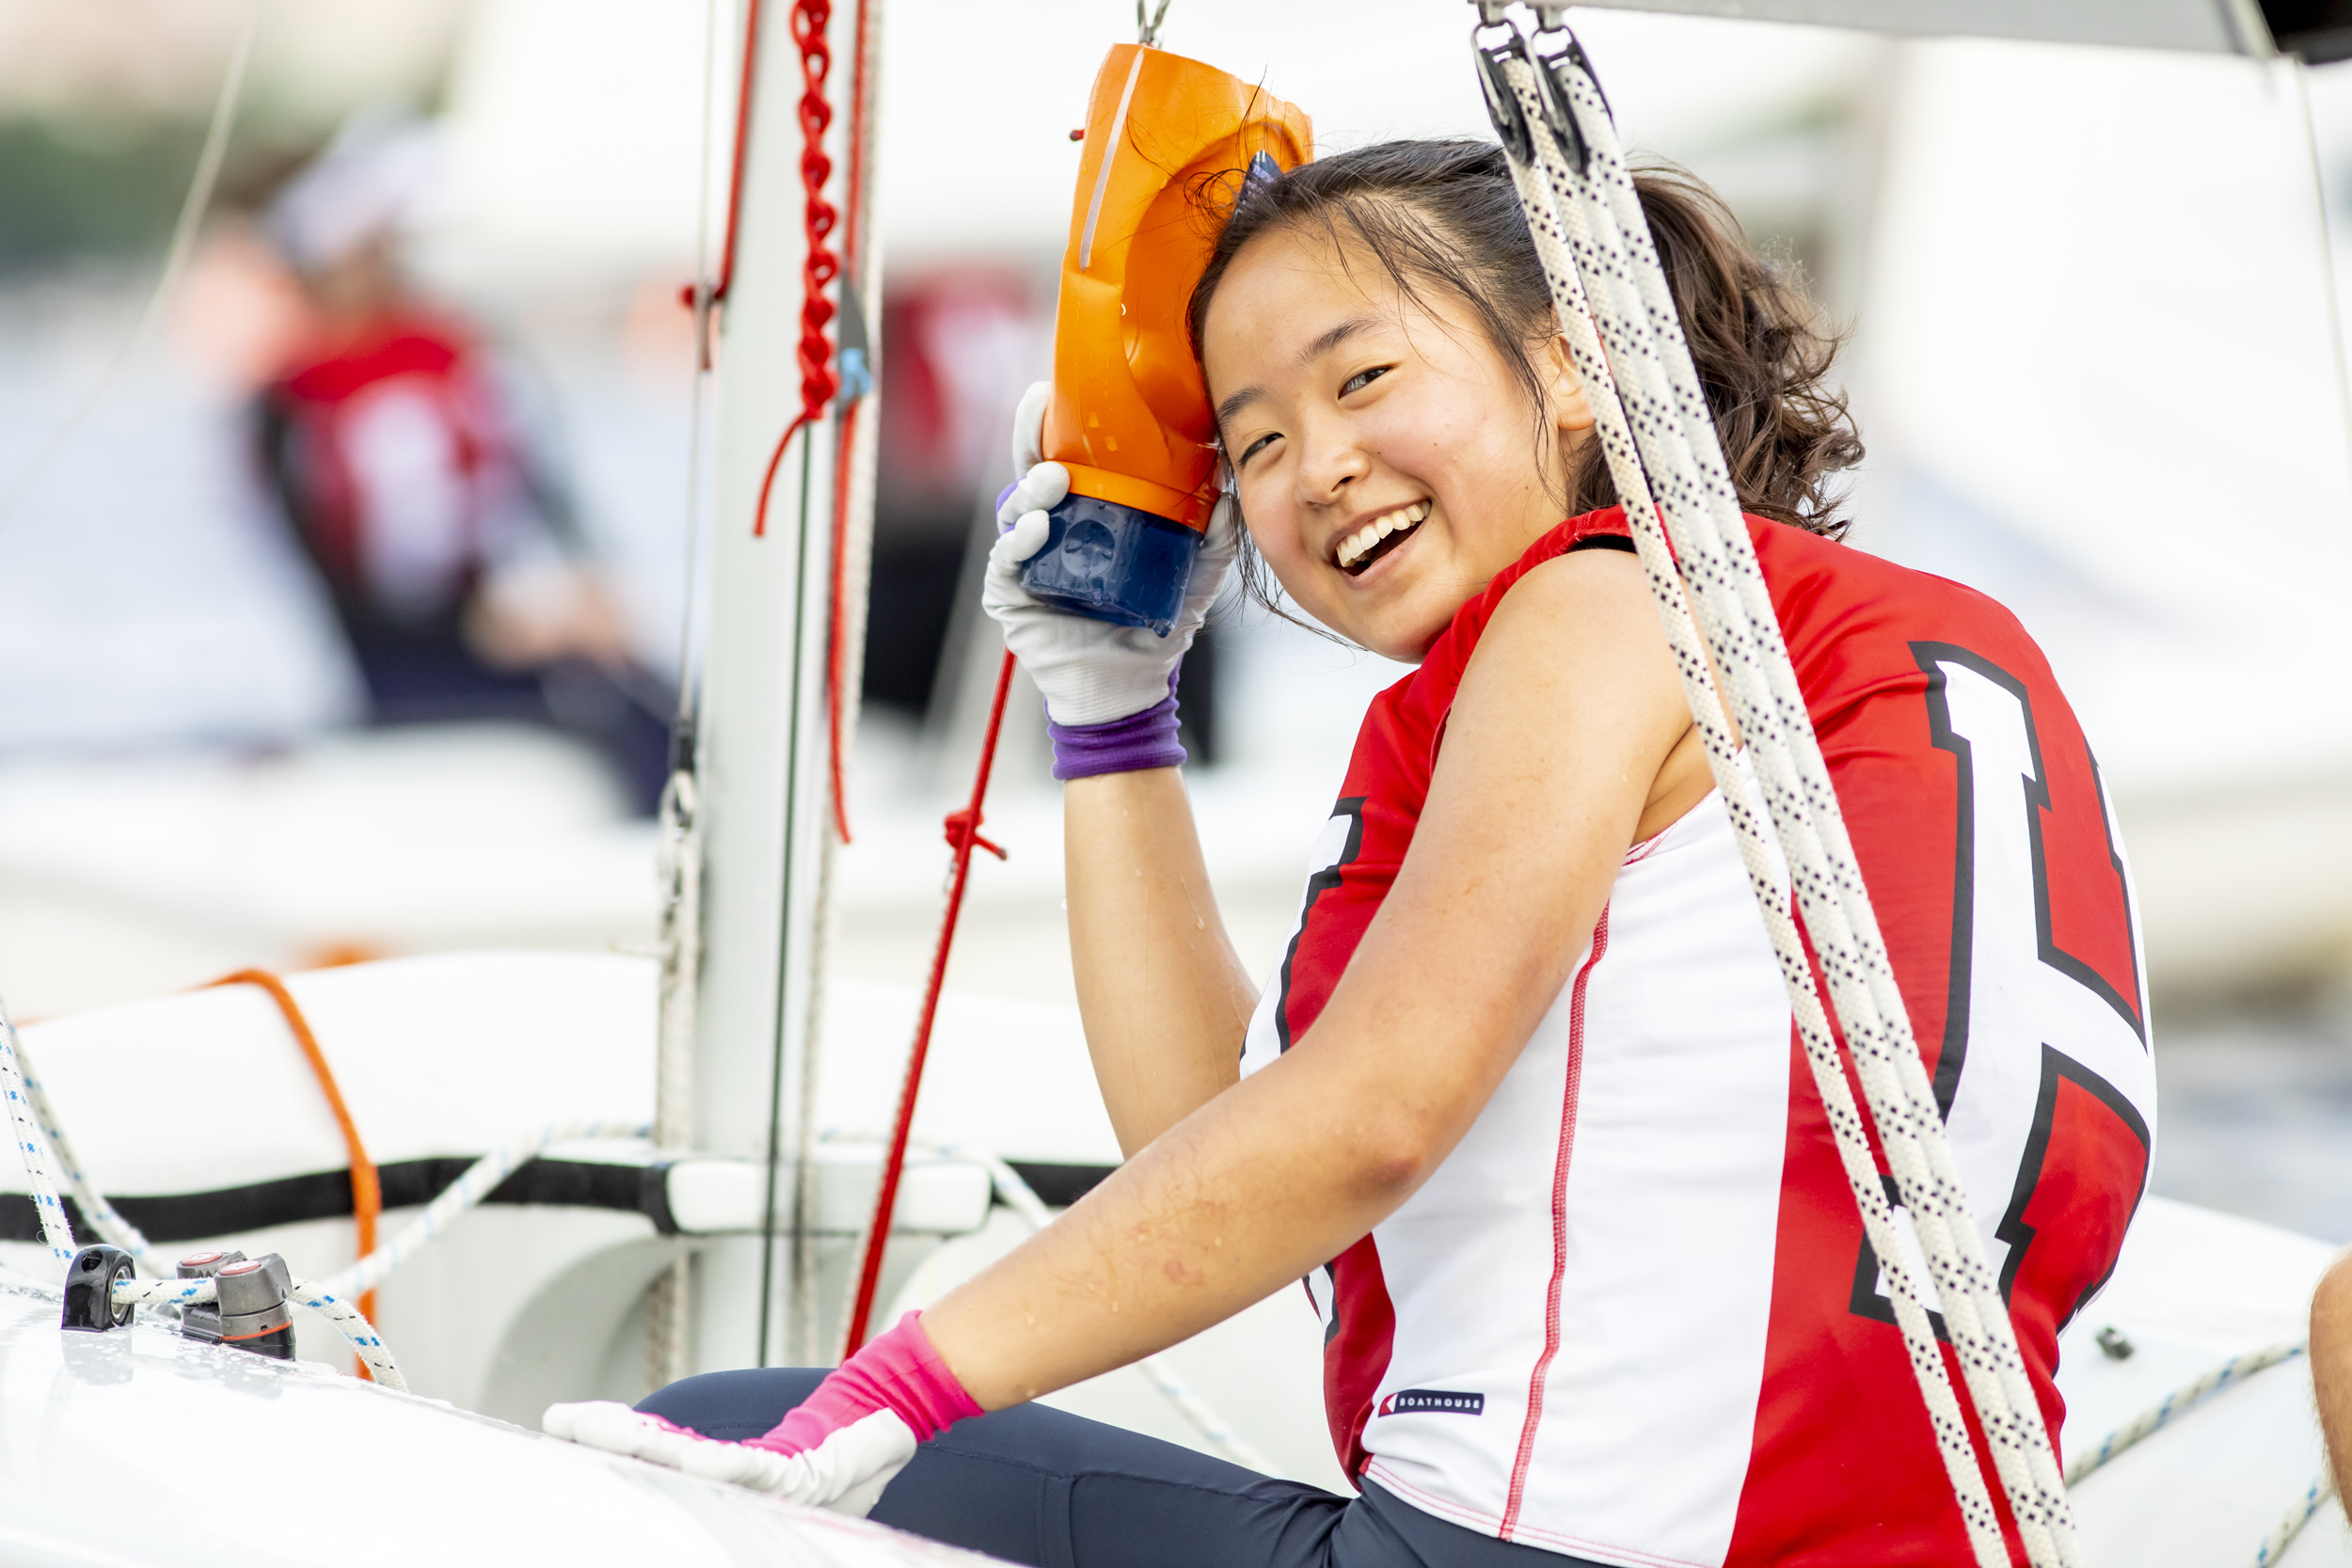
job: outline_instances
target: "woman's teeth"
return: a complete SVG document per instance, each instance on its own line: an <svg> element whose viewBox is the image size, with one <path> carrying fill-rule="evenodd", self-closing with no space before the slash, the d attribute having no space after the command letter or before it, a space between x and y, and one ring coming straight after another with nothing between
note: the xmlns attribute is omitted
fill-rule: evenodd
<svg viewBox="0 0 2352 1568"><path fill-rule="evenodd" d="M1409 531L1428 515L1432 503L1425 499L1384 515L1364 525L1359 531L1343 539L1337 547L1336 563L1342 570L1354 571L1362 563L1368 564L1369 558L1384 539Z"/></svg>

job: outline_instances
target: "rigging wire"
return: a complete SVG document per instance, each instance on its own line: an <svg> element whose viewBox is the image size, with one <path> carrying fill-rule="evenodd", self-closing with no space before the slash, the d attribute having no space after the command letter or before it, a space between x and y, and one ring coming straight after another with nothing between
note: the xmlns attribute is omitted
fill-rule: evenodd
<svg viewBox="0 0 2352 1568"><path fill-rule="evenodd" d="M691 736L700 683L700 650L696 628L701 554L704 434L707 409L707 375L712 367L708 334L711 308L722 293L709 275L710 182L714 137L711 120L716 80L719 24L718 0L707 0L701 129L698 171L695 274L682 302L693 311L695 357L689 409L688 469L685 503L683 598L678 624L678 687L674 730L673 772L691 767ZM754 45L748 35L743 45L747 58Z"/></svg>
<svg viewBox="0 0 2352 1568"><path fill-rule="evenodd" d="M797 554L793 576L792 656L787 664L790 689L786 722L785 784L772 1038L755 1366L768 1366L777 1245L787 1047L790 1025L787 1004L792 964L793 911L802 769L803 657L806 652L807 562L814 448L812 442L802 445Z"/></svg>
<svg viewBox="0 0 2352 1568"><path fill-rule="evenodd" d="M12 515L48 468L135 360L157 327L176 292L216 185L258 31L262 0L248 0L245 20L234 43L192 179L177 218L162 271L130 336L99 378L51 434L0 498L0 525Z"/></svg>
<svg viewBox="0 0 2352 1568"><path fill-rule="evenodd" d="M718 0L706 0L694 275L684 300L693 313L694 357L691 373L681 594L670 770L658 804L660 917L654 1136L660 1148L687 1148L693 1134L692 1041L701 960L701 886L703 853L696 733L702 661L697 611L702 600L703 488L709 359L711 166L719 31ZM687 1298L691 1279L691 1260L681 1256L653 1282L644 1298L644 1356L648 1388L659 1388L685 1374Z"/></svg>
<svg viewBox="0 0 2352 1568"><path fill-rule="evenodd" d="M818 1099L838 849L851 840L846 807L847 751L858 695L851 653L866 619L851 609L863 606L872 534L871 465L873 431L861 428L861 404L876 385L870 346L880 334L866 319L865 301L879 296L862 236L870 198L868 178L872 134L869 113L878 41L875 14L880 0L856 0L841 250L840 353L841 388L835 401L837 440L832 468L832 527L829 546L824 692L832 831L819 830L804 1015L800 1116L793 1147L797 1152L791 1231L798 1333L792 1353L802 1364L817 1364L823 1354L814 1203ZM851 561L856 560L859 592L852 601Z"/></svg>
<svg viewBox="0 0 2352 1568"><path fill-rule="evenodd" d="M866 338L863 307L849 269L858 261L869 115L870 8L861 0L855 13L846 216L824 195L834 166L823 145L835 115L827 93L833 68L831 0L795 0L790 19L803 86L795 109L803 144L799 164L803 196L801 331L795 355L801 373L801 407L771 451L760 483L752 536L762 538L779 469L797 437L802 451L794 591L792 681L787 745L785 835L768 1149L767 1218L763 1227L758 1349L764 1366L772 1325L787 1045L801 765L802 725L816 427L830 407L836 413L836 436L829 476L831 503L824 683L831 830L848 842L844 777L848 598L847 565L858 402L872 384L868 365L839 362L828 328L836 316L856 310L855 335ZM805 1228L806 1175L801 1170L793 1199L796 1256ZM748 108L739 107L738 167L732 181L739 199L750 118ZM827 888L832 840L822 839L819 895ZM820 896L812 956L821 951L824 912ZM737 220L731 215L726 269L731 272ZM843 304L837 309L825 291L842 281ZM804 1167L808 1109L803 1103L801 1144ZM814 1071L813 1062L803 1062L803 1080ZM814 1016L805 1040L814 1043ZM839 230L840 250L829 245Z"/></svg>

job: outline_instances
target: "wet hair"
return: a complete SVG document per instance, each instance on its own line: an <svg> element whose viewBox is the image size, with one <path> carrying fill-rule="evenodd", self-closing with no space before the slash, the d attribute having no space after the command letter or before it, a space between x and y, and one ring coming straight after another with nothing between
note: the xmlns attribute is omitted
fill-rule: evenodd
<svg viewBox="0 0 2352 1568"><path fill-rule="evenodd" d="M1722 199L1689 173L1666 165L1637 169L1635 182L1743 510L1836 539L1845 532L1835 477L1862 459L1863 448L1843 395L1827 378L1840 338L1824 325L1793 264L1757 254ZM1378 143L1303 166L1276 179L1252 181L1217 234L1205 272L1190 298L1188 323L1197 356L1211 304L1234 258L1262 234L1303 230L1327 238L1343 260L1368 255L1407 299L1434 288L1458 300L1521 384L1530 401L1547 469L1552 433L1541 416L1543 390L1534 357L1556 330L1553 303L1500 147L1463 139ZM1584 442L1555 498L1572 516L1618 500L1598 440ZM1269 597L1262 562L1249 551L1248 587L1263 602Z"/></svg>

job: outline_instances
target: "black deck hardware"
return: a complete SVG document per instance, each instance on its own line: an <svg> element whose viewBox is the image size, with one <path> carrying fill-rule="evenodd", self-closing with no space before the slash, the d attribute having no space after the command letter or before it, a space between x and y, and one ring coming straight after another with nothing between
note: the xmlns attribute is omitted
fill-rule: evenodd
<svg viewBox="0 0 2352 1568"><path fill-rule="evenodd" d="M61 1329L82 1332L104 1332L130 1323L135 1309L128 1306L117 1307L112 1301L112 1291L117 1280L129 1281L135 1274L134 1259L128 1252L111 1245L94 1244L79 1250L69 1265L64 1287Z"/></svg>

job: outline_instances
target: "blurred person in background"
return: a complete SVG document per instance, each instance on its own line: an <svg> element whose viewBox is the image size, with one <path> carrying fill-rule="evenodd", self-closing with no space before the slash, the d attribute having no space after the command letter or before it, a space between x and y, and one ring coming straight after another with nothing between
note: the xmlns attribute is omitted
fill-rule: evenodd
<svg viewBox="0 0 2352 1568"><path fill-rule="evenodd" d="M371 722L386 724L501 719L549 724L596 747L620 774L637 813L652 812L667 772L669 692L633 656L620 607L596 571L569 494L533 442L476 336L452 310L420 296L399 263L402 230L427 195L436 171L433 134L422 122L375 112L357 119L284 188L269 213L265 230L300 286L303 321L294 347L255 398L254 427L266 485L328 589L367 689Z"/></svg>

